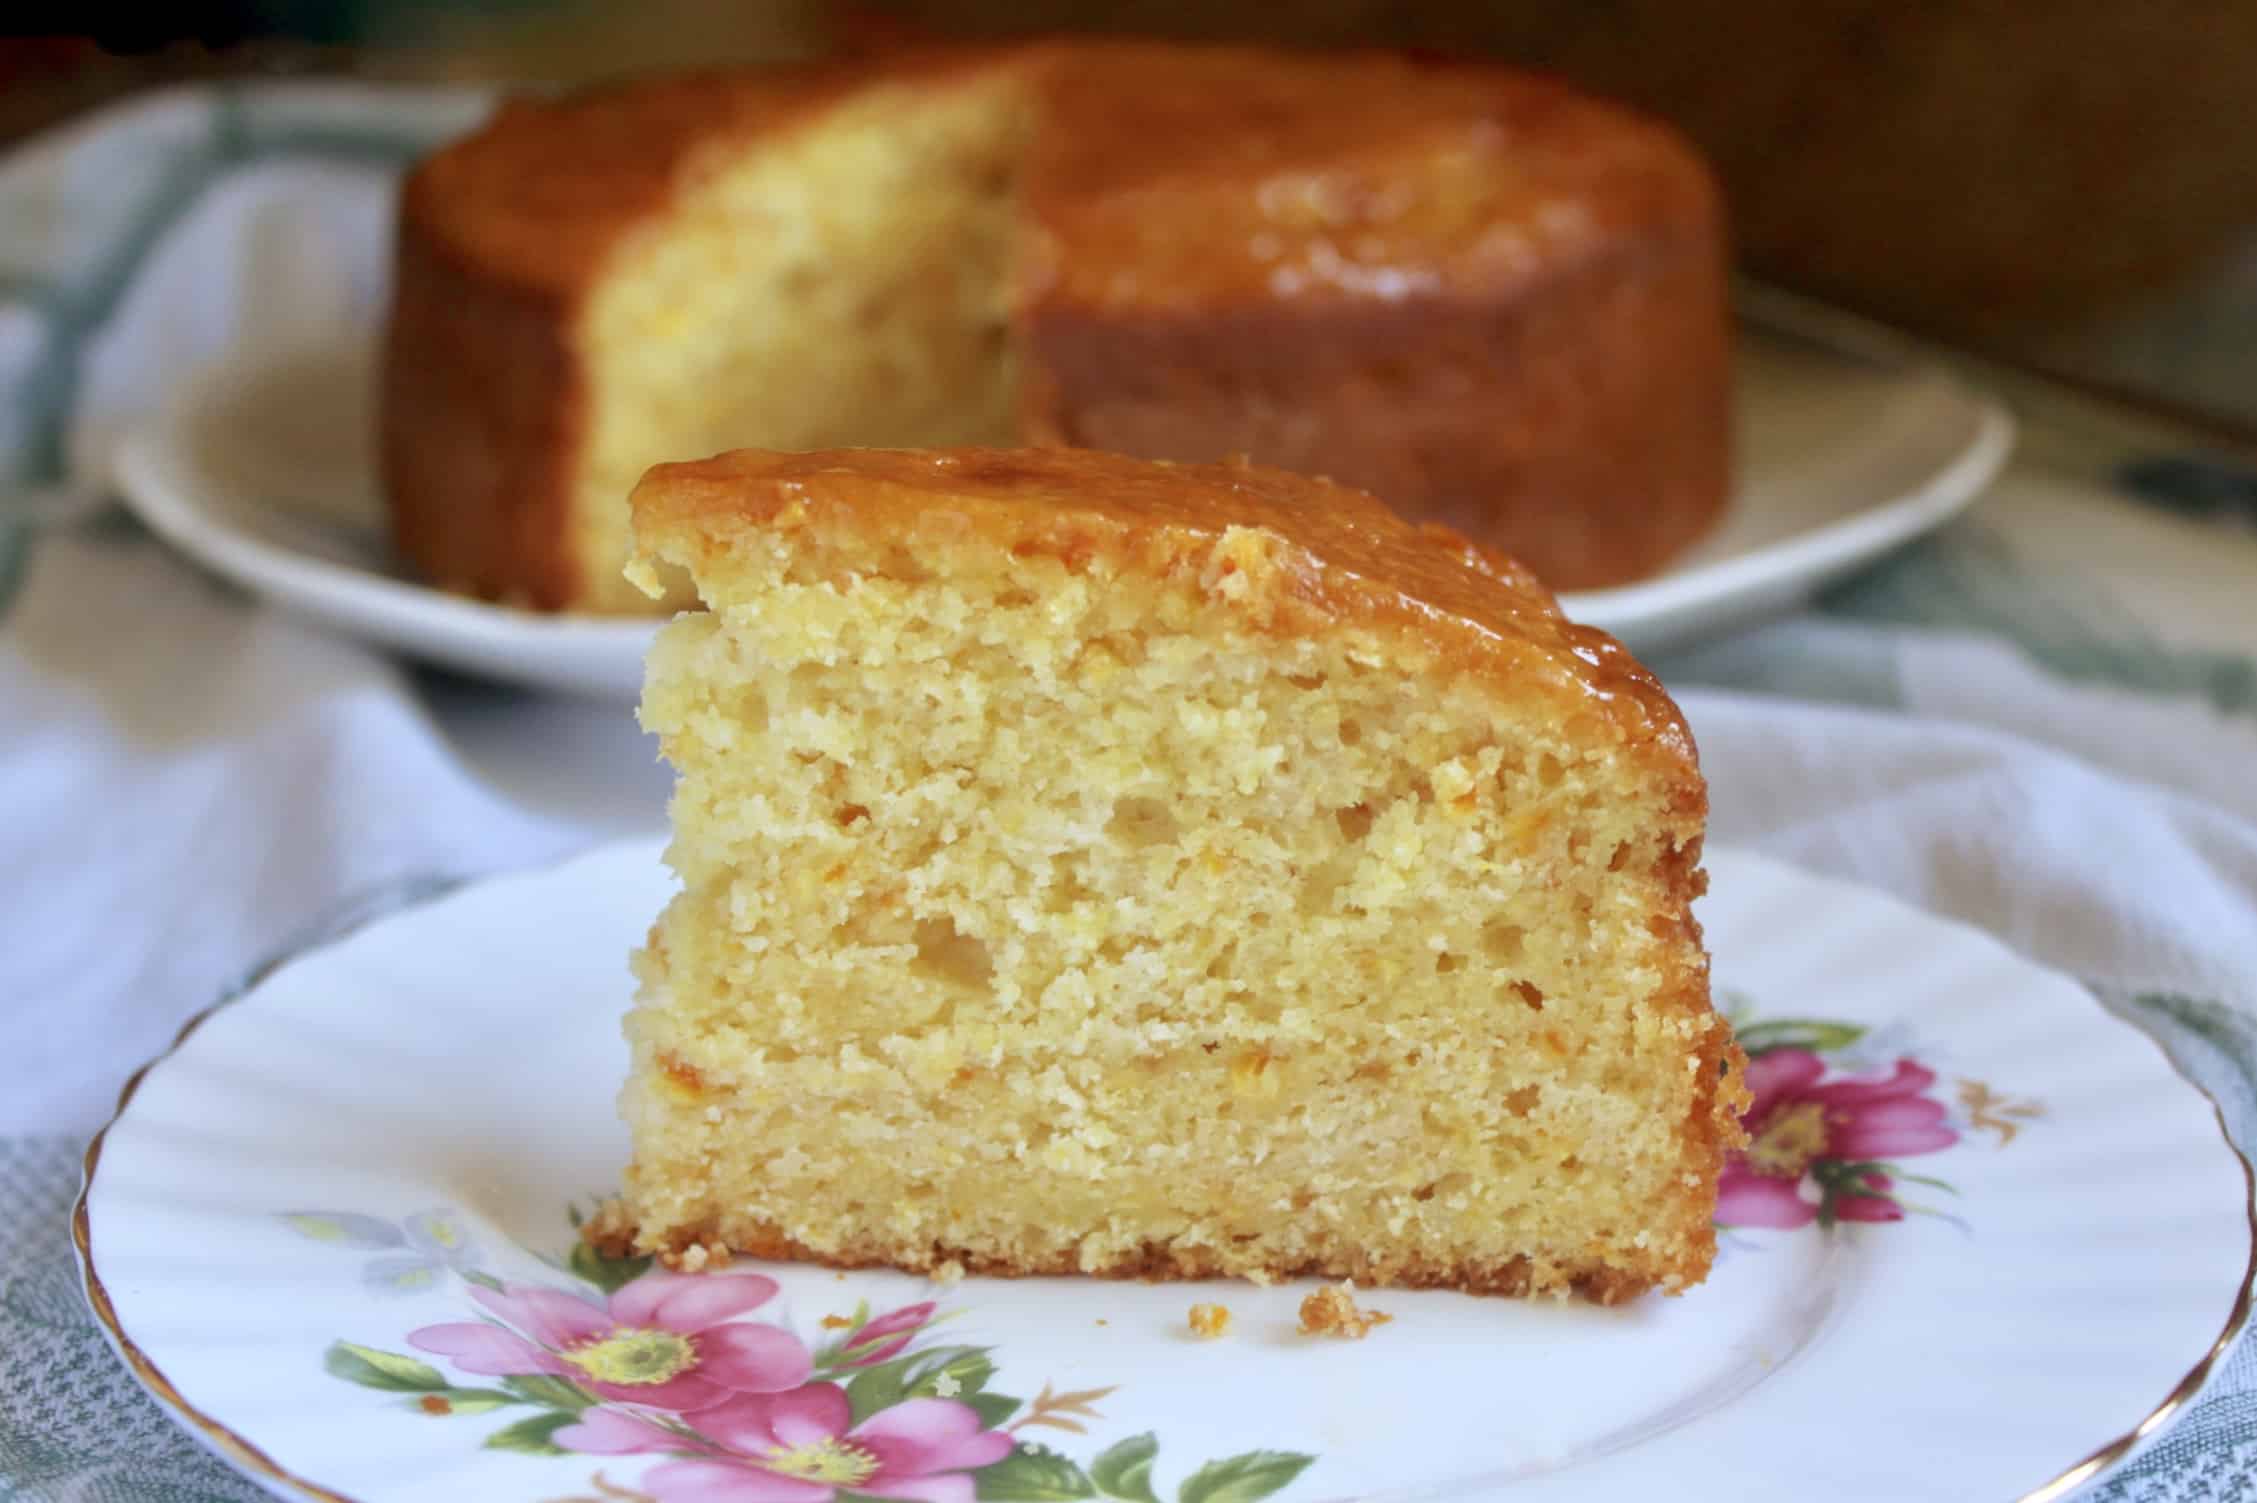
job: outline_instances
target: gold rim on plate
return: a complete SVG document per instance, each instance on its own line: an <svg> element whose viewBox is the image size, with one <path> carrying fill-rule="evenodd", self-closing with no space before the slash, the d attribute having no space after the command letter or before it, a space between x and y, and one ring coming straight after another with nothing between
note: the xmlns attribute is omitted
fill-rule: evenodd
<svg viewBox="0 0 2257 1503"><path fill-rule="evenodd" d="M82 1185L72 1211L71 1238L81 1269L83 1290L89 1306L110 1343L135 1378L160 1402L226 1459L242 1469L296 1490L300 1495L327 1503L357 1503L354 1499L288 1471L248 1439L225 1426L188 1401L171 1381L125 1332L95 1266L90 1227L89 1201L105 1139L124 1113L145 1077L176 1051L205 1021L251 990L284 961L280 960L260 971L240 989L190 1017L168 1047L133 1073L124 1085L110 1119L90 1141L83 1160Z"/></svg>
<svg viewBox="0 0 2257 1503"><path fill-rule="evenodd" d="M216 1002L190 1017L168 1047L128 1077L111 1117L90 1141L83 1160L82 1186L73 1206L71 1232L87 1303L114 1350L144 1388L215 1451L241 1469L323 1503L361 1502L287 1470L255 1444L192 1404L124 1330L96 1268L91 1237L89 1204L104 1141L121 1119L145 1077L177 1051L212 1016L251 993L284 964L334 944L367 923L448 895L443 891L383 914L371 915L316 942L273 959ZM2233 1140L2218 1102L2183 1070L2158 1038L2121 1017L2117 1019L2158 1049L2173 1074L2210 1104L2220 1135L2242 1170L2250 1251L2225 1323L2218 1337L2157 1406L2129 1430L2103 1444L2057 1476L2008 1503L2054 1503L2101 1475L2175 1418L2192 1401L2249 1323L2257 1274L2257 1170Z"/></svg>

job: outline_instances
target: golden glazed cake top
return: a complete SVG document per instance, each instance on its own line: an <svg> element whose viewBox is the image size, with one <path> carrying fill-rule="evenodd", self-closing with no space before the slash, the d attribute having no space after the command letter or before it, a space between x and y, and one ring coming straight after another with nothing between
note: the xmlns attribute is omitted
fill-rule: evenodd
<svg viewBox="0 0 2257 1503"><path fill-rule="evenodd" d="M989 77L1019 80L1034 125L1020 177L1030 238L1020 272L1023 298L1097 312L1181 312L1260 301L1316 304L1504 294L1604 254L1643 227L1708 213L1714 188L1698 159L1668 128L1550 81L1492 65L1424 63L1385 53L1321 54L1124 42L1053 42L644 80L563 97L511 101L482 130L429 158L409 179L402 212L464 262L535 295L567 301L585 289L615 245L734 153L874 86L933 90Z"/></svg>
<svg viewBox="0 0 2257 1503"><path fill-rule="evenodd" d="M1519 564L1442 526L1406 522L1368 493L1253 464L1170 464L1083 450L965 448L924 451L857 449L793 453L741 450L700 461L655 465L632 494L638 570L657 559L687 567L721 608L745 602L729 597L727 558L761 533L789 532L840 555L842 569L879 557L886 572L914 578L925 550L973 538L1017 557L1055 557L1077 574L1102 561L1108 571L1182 580L1231 603L1260 629L1306 635L1336 624L1390 626L1413 633L1437 658L1515 689L1553 695L1566 711L1590 710L1692 770L1695 751L1682 717L1657 680L1610 635L1566 620L1549 591Z"/></svg>
<svg viewBox="0 0 2257 1503"><path fill-rule="evenodd" d="M1304 304L1503 297L1612 251L1647 227L1707 221L1714 188L1697 156L1666 128L1550 80L1489 64L1422 62L1387 53L1321 54L1119 43L1061 47L1043 61L1041 118L1026 168L1025 192L1041 249L1030 289L1054 304L1111 313L1186 311L1258 301Z"/></svg>

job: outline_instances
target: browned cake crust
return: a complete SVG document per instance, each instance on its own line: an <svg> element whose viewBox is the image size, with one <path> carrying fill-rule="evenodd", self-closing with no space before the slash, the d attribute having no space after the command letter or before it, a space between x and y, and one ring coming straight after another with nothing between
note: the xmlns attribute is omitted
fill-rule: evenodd
<svg viewBox="0 0 2257 1503"><path fill-rule="evenodd" d="M1557 588L1604 586L1649 573L1697 536L1723 508L1728 482L1728 331L1721 208L1704 165L1667 129L1544 80L1497 68L1138 44L1055 43L768 72L668 79L505 109L489 127L422 164L403 194L394 315L387 343L380 453L400 551L431 578L474 593L551 610L583 603L594 561L573 557L566 526L587 401L574 326L607 258L723 152L786 132L868 84L938 85L994 69L1025 78L1036 120L1022 176L1019 283L1009 309L1022 359L1021 437L1163 458L1210 460L1237 454L1378 489L1411 516L1444 520L1514 552Z"/></svg>
<svg viewBox="0 0 2257 1503"><path fill-rule="evenodd" d="M399 241L395 275L398 288L382 367L380 464L395 545L426 578L449 590L545 611L570 608L580 599L583 572L570 547L569 496L584 404L584 383L569 341L569 295L491 277L440 237L407 233Z"/></svg>
<svg viewBox="0 0 2257 1503"><path fill-rule="evenodd" d="M710 1266L736 1256L766 1261L804 1262L842 1269L886 1268L933 1276L943 1274L994 1277L1093 1277L1150 1282L1193 1282L1236 1277L1239 1271L1213 1253L1147 1244L1137 1253L1092 1269L1071 1255L1040 1263L998 1258L977 1251L934 1244L926 1253L906 1255L893 1244L866 1253L826 1254L784 1235L772 1232L764 1236L738 1235L721 1248L684 1234L657 1254L669 1267ZM1542 1292L1564 1292L1605 1307L1624 1303L1651 1291L1661 1280L1636 1277L1600 1264L1554 1270L1539 1281L1529 1259L1521 1257L1492 1266L1362 1257L1327 1260L1272 1270L1268 1276L1281 1282L1300 1278L1345 1279L1370 1287L1441 1288L1467 1293L1515 1297ZM641 1246L630 1223L591 1218L582 1235L609 1256L633 1256ZM1689 1282L1706 1273L1705 1259L1700 1268L1680 1270Z"/></svg>

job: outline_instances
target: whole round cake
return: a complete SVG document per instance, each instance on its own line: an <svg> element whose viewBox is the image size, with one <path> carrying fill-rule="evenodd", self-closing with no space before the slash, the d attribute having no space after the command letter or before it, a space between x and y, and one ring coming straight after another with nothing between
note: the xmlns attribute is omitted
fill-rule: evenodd
<svg viewBox="0 0 2257 1503"><path fill-rule="evenodd" d="M748 445L780 450L981 443L1066 445L1193 462L1238 456L1375 490L1416 519L1442 521L1513 553L1556 589L1604 586L1651 573L1703 531L1725 504L1729 454L1728 314L1722 213L1708 170L1668 128L1543 79L1486 65L1117 42L1049 42L777 70L670 77L504 107L483 129L423 162L405 186L383 387L382 460L396 539L406 559L443 586L533 608L647 613L688 600L682 580L657 604L626 584L627 494L649 464Z"/></svg>

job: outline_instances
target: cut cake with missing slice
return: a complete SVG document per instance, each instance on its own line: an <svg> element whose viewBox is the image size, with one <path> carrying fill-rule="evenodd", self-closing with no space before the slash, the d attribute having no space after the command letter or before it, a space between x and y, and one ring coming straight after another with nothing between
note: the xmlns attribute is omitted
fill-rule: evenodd
<svg viewBox="0 0 2257 1503"><path fill-rule="evenodd" d="M1603 1302L1698 1283L1711 1265L1717 1173L1738 1136L1742 1058L1709 1002L1707 961L1694 920L1706 794L1685 724L1658 684L1610 637L1569 623L1525 570L1440 528L1409 526L1365 494L1269 469L1155 464L1072 450L739 452L652 470L632 498L640 575L685 568L708 606L666 626L650 659L643 714L678 773L671 858L683 884L641 954L626 1110L635 1160L604 1233L694 1267L720 1251L918 1270L1272 1278L1303 1275L1507 1293L1574 1290Z"/></svg>

